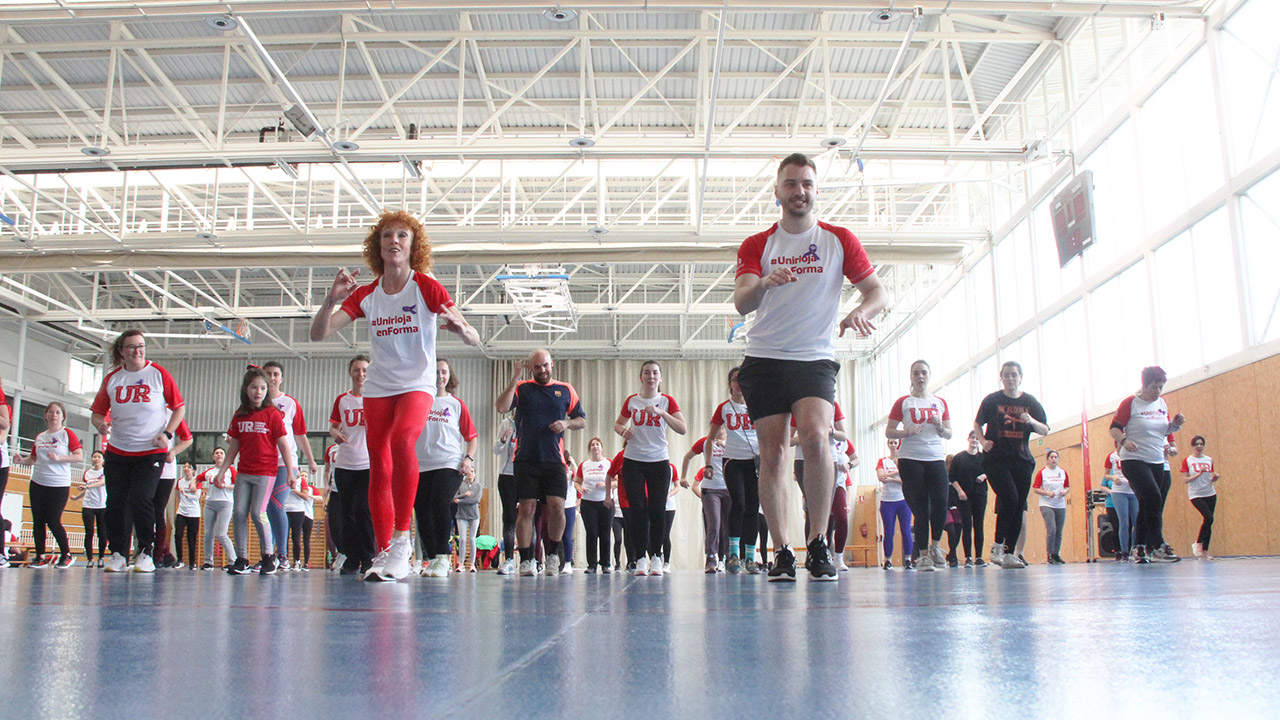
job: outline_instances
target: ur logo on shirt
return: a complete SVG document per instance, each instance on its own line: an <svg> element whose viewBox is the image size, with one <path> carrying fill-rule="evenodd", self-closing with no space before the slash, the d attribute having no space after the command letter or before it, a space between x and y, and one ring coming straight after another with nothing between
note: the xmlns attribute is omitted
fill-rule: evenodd
<svg viewBox="0 0 1280 720"><path fill-rule="evenodd" d="M138 384L139 385L127 385L116 387L116 402L121 403L146 403L150 402L150 394L151 390L150 386Z"/></svg>
<svg viewBox="0 0 1280 720"><path fill-rule="evenodd" d="M751 430L753 427L748 415L735 413L728 413L726 420L726 425L729 430Z"/></svg>
<svg viewBox="0 0 1280 720"><path fill-rule="evenodd" d="M238 428L241 433L267 434L266 422L252 421L237 421Z"/></svg>
<svg viewBox="0 0 1280 720"><path fill-rule="evenodd" d="M929 408L921 408L913 407L909 408L911 420L914 424L933 423L940 415L937 406L934 405Z"/></svg>
<svg viewBox="0 0 1280 720"><path fill-rule="evenodd" d="M648 408L640 408L642 409L632 411L632 419L634 425L638 426L661 427L661 418L655 413L650 412Z"/></svg>
<svg viewBox="0 0 1280 720"><path fill-rule="evenodd" d="M363 408L349 408L343 410L343 416L345 424L349 426L365 426L366 424L364 417Z"/></svg>

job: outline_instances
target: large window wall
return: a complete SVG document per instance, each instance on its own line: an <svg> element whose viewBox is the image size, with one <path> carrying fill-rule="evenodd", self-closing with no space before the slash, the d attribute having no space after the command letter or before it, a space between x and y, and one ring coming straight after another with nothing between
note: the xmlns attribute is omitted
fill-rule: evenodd
<svg viewBox="0 0 1280 720"><path fill-rule="evenodd" d="M1280 25L1280 3L1252 0L1227 4L1207 23L1173 23L1156 31L1138 20L1092 19L1073 37L1028 102L1021 132L1058 130L1049 140L1074 155L1055 166L1029 168L991 191L993 243L965 261L914 325L887 340L858 370L871 378L876 404L859 404L856 430L861 446L881 448L885 416L894 399L908 391L907 368L912 360L925 357L933 364L934 391L948 400L956 432L950 450L959 451L981 397L999 388L999 363L1015 359L1024 366L1024 389L1040 398L1053 425L1078 423L1083 408L1094 414L1109 410L1136 387L1142 366L1164 365L1177 385L1280 350L1280 187L1280 36L1266 30ZM1098 241L1081 256L1060 269L1048 208L1049 200L1075 171L1094 171Z"/></svg>

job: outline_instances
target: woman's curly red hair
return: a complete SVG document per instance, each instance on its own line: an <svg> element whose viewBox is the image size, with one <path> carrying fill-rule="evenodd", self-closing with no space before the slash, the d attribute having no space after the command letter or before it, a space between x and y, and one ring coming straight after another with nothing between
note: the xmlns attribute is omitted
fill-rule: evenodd
<svg viewBox="0 0 1280 720"><path fill-rule="evenodd" d="M430 271L432 265L431 244L424 227L414 216L404 211L387 211L380 216L377 222L370 230L363 243L363 253L365 261L376 277L382 276L384 270L380 244L381 233L386 226L396 224L406 226L413 234L413 243L410 254L410 266L413 270L424 273Z"/></svg>

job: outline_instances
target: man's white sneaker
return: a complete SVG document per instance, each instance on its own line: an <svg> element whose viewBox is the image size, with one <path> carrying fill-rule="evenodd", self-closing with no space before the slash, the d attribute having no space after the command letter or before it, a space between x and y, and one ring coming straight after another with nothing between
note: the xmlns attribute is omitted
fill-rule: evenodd
<svg viewBox="0 0 1280 720"><path fill-rule="evenodd" d="M151 556L145 553L140 553L135 559L133 567L133 571L139 573L155 573L155 565Z"/></svg>
<svg viewBox="0 0 1280 720"><path fill-rule="evenodd" d="M522 576L537 576L537 571L536 566L533 560L521 560L519 567L519 574Z"/></svg>
<svg viewBox="0 0 1280 720"><path fill-rule="evenodd" d="M560 574L560 559L558 555L554 553L547 553L544 574L549 577L553 577Z"/></svg>

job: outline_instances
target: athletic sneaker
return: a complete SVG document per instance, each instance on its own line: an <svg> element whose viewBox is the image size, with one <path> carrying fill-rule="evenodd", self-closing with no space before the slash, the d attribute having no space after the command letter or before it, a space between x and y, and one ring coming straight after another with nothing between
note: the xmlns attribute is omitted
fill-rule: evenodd
<svg viewBox="0 0 1280 720"><path fill-rule="evenodd" d="M104 567L104 572L109 572L113 573L124 572L128 569L128 563L127 559L118 553L112 553L108 558Z"/></svg>
<svg viewBox="0 0 1280 720"><path fill-rule="evenodd" d="M810 574L810 579L816 581L835 581L838 577L838 571L833 561L824 536L821 535L808 543L806 561L805 565Z"/></svg>
<svg viewBox="0 0 1280 720"><path fill-rule="evenodd" d="M382 578L389 581L398 581L409 575L411 571L410 561L412 557L413 547L410 538L406 536L394 537L388 549L381 574Z"/></svg>
<svg viewBox="0 0 1280 720"><path fill-rule="evenodd" d="M837 554L835 558L837 570L841 572L847 572L849 569L844 560L843 554Z"/></svg>
<svg viewBox="0 0 1280 720"><path fill-rule="evenodd" d="M1201 543L1197 542L1192 544L1191 549L1192 555L1197 558L1203 556L1203 548Z"/></svg>
<svg viewBox="0 0 1280 720"><path fill-rule="evenodd" d="M972 558L967 557L964 562L964 567L969 568L967 567L972 567L974 566L974 562Z"/></svg>
<svg viewBox="0 0 1280 720"><path fill-rule="evenodd" d="M210 563L207 562L200 566L201 571L202 570L211 570L215 567Z"/></svg>
<svg viewBox="0 0 1280 720"><path fill-rule="evenodd" d="M601 574L611 574L613 571L612 567L608 565L603 565L600 570Z"/></svg>
<svg viewBox="0 0 1280 720"><path fill-rule="evenodd" d="M1166 542L1161 545L1159 549L1164 551L1165 555L1174 558L1178 558L1172 547Z"/></svg>
<svg viewBox="0 0 1280 720"><path fill-rule="evenodd" d="M262 575L271 575L276 573L281 567L280 562L275 555L264 555L261 560L259 573ZM283 566L287 569L287 565Z"/></svg>
<svg viewBox="0 0 1280 720"><path fill-rule="evenodd" d="M917 559L914 564L916 570L923 572L931 572L936 570L934 561L928 552L926 552Z"/></svg>
<svg viewBox="0 0 1280 720"><path fill-rule="evenodd" d="M1146 548L1144 545L1135 545L1131 550L1131 561L1136 564L1148 564L1152 561L1148 556Z"/></svg>
<svg viewBox="0 0 1280 720"><path fill-rule="evenodd" d="M662 576L664 573L664 562L660 556L654 556L649 559L649 576Z"/></svg>
<svg viewBox="0 0 1280 720"><path fill-rule="evenodd" d="M929 556L933 563L935 569L940 569L946 566L947 563L946 554L940 544L941 543L933 542L928 550Z"/></svg>
<svg viewBox="0 0 1280 720"><path fill-rule="evenodd" d="M54 564L53 557L50 555L39 556L36 560L28 564L28 568L33 569L45 569L52 566Z"/></svg>
<svg viewBox="0 0 1280 720"><path fill-rule="evenodd" d="M133 571L137 573L154 573L156 569L153 559L149 554L141 553L135 559L133 565Z"/></svg>
<svg viewBox="0 0 1280 720"><path fill-rule="evenodd" d="M708 556L704 565L704 574L715 574L717 571L717 559L713 556Z"/></svg>
<svg viewBox="0 0 1280 720"><path fill-rule="evenodd" d="M635 563L634 574L636 576L647 576L649 573L649 561L647 556L643 556Z"/></svg>
<svg viewBox="0 0 1280 720"><path fill-rule="evenodd" d="M730 554L726 566L727 572L731 574L739 574L742 570L742 564L738 554Z"/></svg>
<svg viewBox="0 0 1280 720"><path fill-rule="evenodd" d="M338 552L334 558L331 567L332 570L339 572L345 566L347 559L344 553Z"/></svg>
<svg viewBox="0 0 1280 720"><path fill-rule="evenodd" d="M560 574L571 575L573 574L575 570L573 565L570 563L565 563L561 568Z"/></svg>
<svg viewBox="0 0 1280 720"><path fill-rule="evenodd" d="M364 580L372 582L380 582L384 580L383 576L388 555L388 550L385 549L380 552L370 561L369 566L364 576Z"/></svg>
<svg viewBox="0 0 1280 720"><path fill-rule="evenodd" d="M596 566L590 565L585 569L584 574L595 574L597 571Z"/></svg>
<svg viewBox="0 0 1280 720"><path fill-rule="evenodd" d="M1004 544L997 543L992 545L990 553L991 563L998 566L1002 565L1002 559L1005 552Z"/></svg>
<svg viewBox="0 0 1280 720"><path fill-rule="evenodd" d="M1174 554L1167 544L1159 546L1155 551L1151 553L1150 561L1160 563L1171 563L1180 561L1180 558Z"/></svg>
<svg viewBox="0 0 1280 720"><path fill-rule="evenodd" d="M238 558L228 569L228 574L237 575L245 575L250 573L250 567L248 561L244 558Z"/></svg>
<svg viewBox="0 0 1280 720"><path fill-rule="evenodd" d="M883 564L882 568L887 571L891 569L893 567L891 561L892 560L885 560Z"/></svg>
<svg viewBox="0 0 1280 720"><path fill-rule="evenodd" d="M1013 553L1006 553L1001 556L1000 565L1003 569L1020 569L1026 567L1026 563Z"/></svg>
<svg viewBox="0 0 1280 720"><path fill-rule="evenodd" d="M724 558L719 558L717 561L716 571L718 574L722 574L726 572L725 563Z"/></svg>
<svg viewBox="0 0 1280 720"><path fill-rule="evenodd" d="M768 573L768 582L775 582L782 581L791 582L795 582L796 566L794 554L789 547L783 547L775 553L775 557L774 562Z"/></svg>
<svg viewBox="0 0 1280 720"><path fill-rule="evenodd" d="M749 559L744 563L745 573L751 575L760 574L761 570L760 565L753 559Z"/></svg>
<svg viewBox="0 0 1280 720"><path fill-rule="evenodd" d="M0 553L0 568L6 568L11 566L6 553Z"/></svg>
<svg viewBox="0 0 1280 720"><path fill-rule="evenodd" d="M75 560L74 556L68 553L60 556L56 564L57 569L65 569L70 567L74 564Z"/></svg>
<svg viewBox="0 0 1280 720"><path fill-rule="evenodd" d="M515 573L514 560L508 557L497 571L497 574L502 575L511 575Z"/></svg>
<svg viewBox="0 0 1280 720"><path fill-rule="evenodd" d="M532 577L537 575L537 568L533 560L521 560L519 567L519 576L528 576Z"/></svg>
<svg viewBox="0 0 1280 720"><path fill-rule="evenodd" d="M433 577L449 577L449 566L450 558L446 555L440 555L436 557L437 567ZM460 565L457 571L461 572L461 567Z"/></svg>
<svg viewBox="0 0 1280 720"><path fill-rule="evenodd" d="M561 570L561 559L557 553L548 553L545 558L545 564L543 572L546 576L551 577L559 575Z"/></svg>

